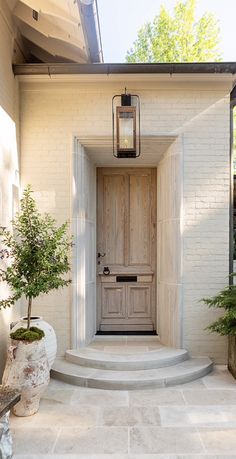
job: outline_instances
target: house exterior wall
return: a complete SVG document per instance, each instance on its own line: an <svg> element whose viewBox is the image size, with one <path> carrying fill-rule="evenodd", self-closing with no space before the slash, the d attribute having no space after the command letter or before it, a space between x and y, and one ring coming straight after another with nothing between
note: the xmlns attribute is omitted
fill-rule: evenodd
<svg viewBox="0 0 236 459"><path fill-rule="evenodd" d="M219 363L227 362L227 348L226 339L217 335L208 333L203 329L215 319L217 314L215 310L207 310L198 300L204 297L212 296L228 282L229 262L229 204L230 182L230 103L229 96L212 91L206 94L204 98L196 101L196 114L183 130L184 160L183 233L184 256L183 261L183 282L184 286L183 301L184 308L183 315L183 345L194 355L205 355L205 351ZM201 117L198 113L198 107L201 108Z"/></svg>
<svg viewBox="0 0 236 459"><path fill-rule="evenodd" d="M122 83L106 81L61 83L57 81L28 83L22 83L21 92L22 186L31 183L36 193L41 210L51 212L57 219L59 223L72 218L71 209L72 157L74 135L80 138L94 135L109 136L111 132L111 100L113 95L121 93L125 85L131 91L139 94L141 99L142 121L142 135L156 135L160 133L178 134L181 147L182 165L178 164L182 171L181 191L182 195L181 215L168 214L170 232L175 219L180 220L177 232L181 239L179 249L183 251L180 256L178 276L173 280L176 285L182 284L182 294L179 298L178 309L181 315L182 345L195 355L209 355L219 362L226 361L226 341L216 335L209 335L204 329L217 314L198 302L202 297L214 294L227 283L229 250L228 245L229 217L228 201L229 187L229 95L231 83L221 82L211 76L211 81L187 81L169 80L156 82L145 81L145 75L142 82L122 80ZM63 353L71 345L70 326L70 314L72 302L71 287L60 292L43 297L36 304L35 313L41 314L55 326L61 344L59 353ZM169 179L168 171L172 166L166 155L159 168L167 167L166 180ZM171 284L173 279L168 274L166 284ZM166 154L174 157L177 153L173 151ZM173 257L172 249L167 252Z"/></svg>
<svg viewBox="0 0 236 459"><path fill-rule="evenodd" d="M19 114L18 109L18 83L15 79L12 70L12 61L14 42L14 30L10 16L4 1L0 1L0 79L0 225L10 228L10 223L12 219L18 203L19 179L19 160L18 137ZM11 309L0 311L0 381L2 374L6 356L7 339L9 335L9 324L18 317L19 307L16 306ZM7 298L9 291L5 284L0 283L0 298ZM0 261L0 268L6 266L7 260Z"/></svg>

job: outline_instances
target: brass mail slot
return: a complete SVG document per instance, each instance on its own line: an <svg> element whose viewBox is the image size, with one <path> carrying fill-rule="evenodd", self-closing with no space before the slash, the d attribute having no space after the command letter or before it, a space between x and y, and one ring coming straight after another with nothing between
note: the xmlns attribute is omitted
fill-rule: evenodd
<svg viewBox="0 0 236 459"><path fill-rule="evenodd" d="M137 282L137 276L116 276L116 282Z"/></svg>

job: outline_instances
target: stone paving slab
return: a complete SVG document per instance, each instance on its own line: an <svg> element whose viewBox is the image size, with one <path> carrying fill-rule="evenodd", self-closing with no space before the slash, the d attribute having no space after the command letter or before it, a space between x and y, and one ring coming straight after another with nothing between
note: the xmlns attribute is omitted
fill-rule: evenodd
<svg viewBox="0 0 236 459"><path fill-rule="evenodd" d="M88 454L96 452L97 454L106 453L112 454L117 453L128 453L128 428L122 427L113 427L101 427L79 428L74 428L66 427L62 428L57 439L54 450L55 453L62 453L66 454L77 453L84 453Z"/></svg>
<svg viewBox="0 0 236 459"><path fill-rule="evenodd" d="M232 428L216 427L218 428L212 427L206 427L198 429L202 441L207 452L216 454L221 453L227 454L225 453L231 454L232 452L236 452L236 428Z"/></svg>
<svg viewBox="0 0 236 459"><path fill-rule="evenodd" d="M198 390L182 390L183 396L187 404L194 405L227 405L236 404L236 390L229 389L225 390L214 389L212 390L204 390L206 391Z"/></svg>
<svg viewBox="0 0 236 459"><path fill-rule="evenodd" d="M234 377L230 374L226 368L224 369L219 368L218 370L217 368L213 370L213 372L203 378L202 379L203 382L207 389L214 389L221 388L230 389L235 389L235 381Z"/></svg>
<svg viewBox="0 0 236 459"><path fill-rule="evenodd" d="M195 428L185 428L177 427L179 428L157 427L148 427L134 427L130 429L130 449L131 453L136 453L140 454L147 453L173 453L177 454L186 453L203 453L204 449L199 434Z"/></svg>
<svg viewBox="0 0 236 459"><path fill-rule="evenodd" d="M25 418L11 417L11 424L14 440L14 459L236 459L236 382L227 371L226 367L216 367L213 374L194 382L169 388L128 391L109 391L79 387L52 380L41 402L40 409L36 415Z"/></svg>
<svg viewBox="0 0 236 459"><path fill-rule="evenodd" d="M73 427L90 427L94 426L99 425L100 411L99 407L94 406L90 405L83 405L79 406L63 405L59 403L52 401L47 401L43 400L39 411L37 415L25 418L22 424L22 418L16 418L14 421L14 426L21 428L22 425L32 427L50 427L63 428L64 426Z"/></svg>
<svg viewBox="0 0 236 459"><path fill-rule="evenodd" d="M172 389L168 389L162 388L164 389L151 389L139 391L133 391L129 393L130 406L149 406L170 405L184 405L185 403L181 390Z"/></svg>
<svg viewBox="0 0 236 459"><path fill-rule="evenodd" d="M159 407L161 423L162 426L170 427L191 426L226 426L231 427L236 426L236 406L232 405L226 405L216 406L201 405L197 406L172 406L168 407L164 406Z"/></svg>
<svg viewBox="0 0 236 459"><path fill-rule="evenodd" d="M84 390L75 391L73 395L71 400L72 404L77 405L87 404L103 406L128 406L129 400L128 395L128 391L119 391L107 390L88 388L84 388Z"/></svg>
<svg viewBox="0 0 236 459"><path fill-rule="evenodd" d="M145 407L136 406L132 407L112 407L103 409L99 420L101 424L108 426L114 425L115 426L125 426L148 425L160 425L160 415L158 407Z"/></svg>
<svg viewBox="0 0 236 459"><path fill-rule="evenodd" d="M44 428L40 427L34 428L29 426L25 427L24 424L24 418L21 418L21 427L16 427L12 428L13 446L13 451L18 454L22 454L24 455L29 454L33 454L36 450L38 455L41 454L51 453L53 451L54 445L58 436L58 429L52 428Z"/></svg>

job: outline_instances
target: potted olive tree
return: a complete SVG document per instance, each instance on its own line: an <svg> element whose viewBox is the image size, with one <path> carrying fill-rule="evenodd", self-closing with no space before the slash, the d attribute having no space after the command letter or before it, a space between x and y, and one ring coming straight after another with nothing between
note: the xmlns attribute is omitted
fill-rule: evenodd
<svg viewBox="0 0 236 459"><path fill-rule="evenodd" d="M8 266L0 269L0 280L8 284L11 294L8 298L0 300L0 309L12 306L22 297L27 299L27 316L22 321L22 326L17 325L10 334L12 341L8 351L8 357L2 383L20 389L21 393L21 401L15 406L14 413L20 416L26 416L34 413L38 410L40 395L49 380L49 364L45 348L45 341L48 332L40 328L40 318L32 317L32 301L41 294L47 294L52 290L67 286L71 281L63 276L70 271L69 253L72 243L71 239L67 234L68 222L58 227L54 219L49 214L41 215L37 209L35 201L32 196L32 191L30 185L24 190L20 205L20 211L12 222L12 233L5 228L0 228L0 234L2 250L9 258L10 262Z"/></svg>
<svg viewBox="0 0 236 459"><path fill-rule="evenodd" d="M236 285L229 285L215 296L211 298L204 298L202 301L210 307L223 308L225 311L224 315L222 316L208 327L207 327L211 332L215 332L220 334L228 336L228 340L229 344L228 349L228 367L233 376L236 378ZM233 274L234 277L236 274Z"/></svg>

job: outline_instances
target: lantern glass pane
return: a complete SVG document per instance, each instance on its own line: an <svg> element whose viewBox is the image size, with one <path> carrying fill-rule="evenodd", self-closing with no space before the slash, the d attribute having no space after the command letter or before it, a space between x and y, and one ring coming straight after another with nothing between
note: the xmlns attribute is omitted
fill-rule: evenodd
<svg viewBox="0 0 236 459"><path fill-rule="evenodd" d="M134 120L133 113L127 112L120 112L119 115L119 149L134 149Z"/></svg>

